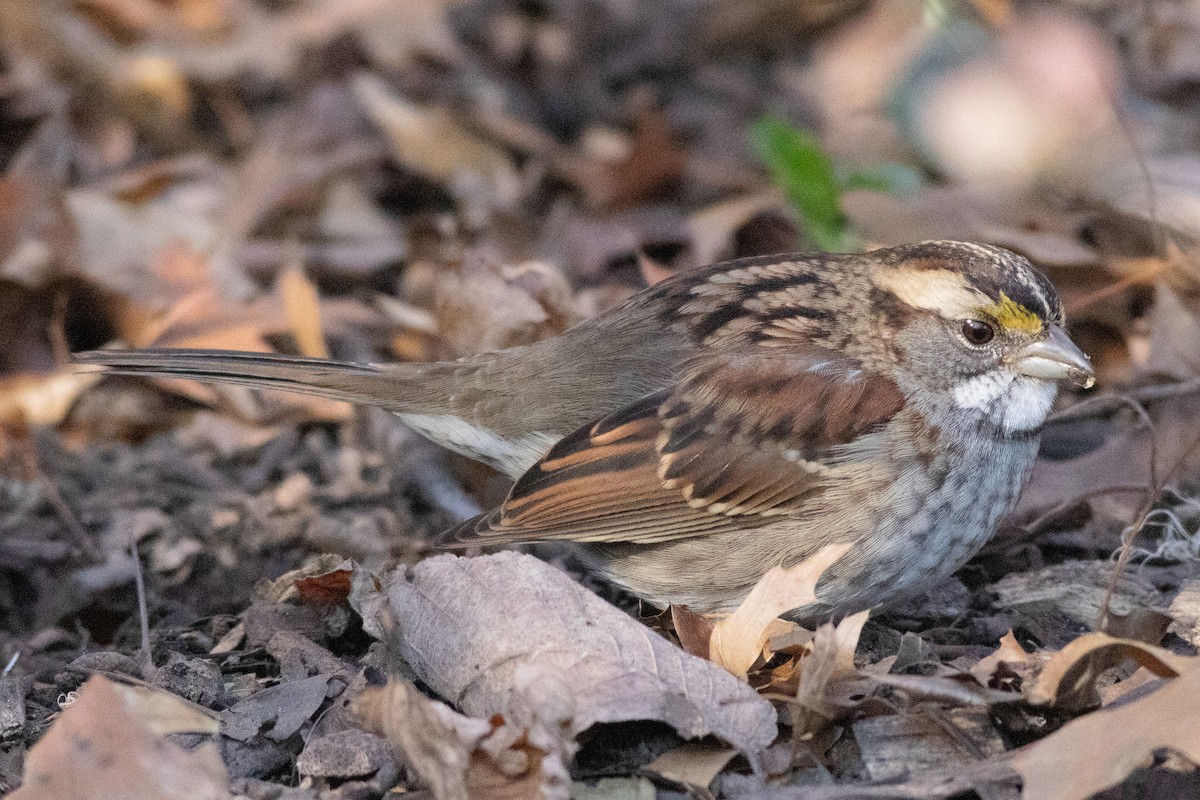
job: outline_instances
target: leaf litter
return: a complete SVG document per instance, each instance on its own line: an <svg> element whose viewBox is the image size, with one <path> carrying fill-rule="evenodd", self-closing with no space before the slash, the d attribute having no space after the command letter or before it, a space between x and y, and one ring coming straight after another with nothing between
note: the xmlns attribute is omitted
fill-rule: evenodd
<svg viewBox="0 0 1200 800"><path fill-rule="evenodd" d="M0 791L98 794L123 781L128 796L169 797L180 779L199 797L369 798L425 788L436 797L744 797L1113 797L1198 795L1195 734L1197 418L1197 155L1191 131L1200 23L1191 9L1140 15L1103 3L1086 16L1073 5L857 3L627 4L458 0L104 2L0 4L0 453ZM172 382L124 382L70 369L66 353L112 344L227 347L380 361L446 358L541 340L685 266L768 252L938 238L982 240L1016 249L1047 268L1100 375L1099 395L1063 397L1021 507L979 558L930 595L807 631L779 618L818 577L776 574L739 613L716 621L673 607L670 625L590 576L568 553L429 559L432 535L504 497L502 478L428 445L389 416L316 400ZM150 650L143 658L136 584L144 578ZM103 764L69 750L72 734L96 742Z"/></svg>

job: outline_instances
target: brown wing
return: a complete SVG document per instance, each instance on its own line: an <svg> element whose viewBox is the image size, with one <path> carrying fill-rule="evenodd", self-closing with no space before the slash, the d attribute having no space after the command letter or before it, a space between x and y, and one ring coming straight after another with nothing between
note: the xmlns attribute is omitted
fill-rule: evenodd
<svg viewBox="0 0 1200 800"><path fill-rule="evenodd" d="M702 362L690 365L687 378L673 389L653 394L565 437L516 482L503 506L446 534L442 543L452 546L500 544L556 539L590 542L654 543L736 528L761 526L770 517L799 512L814 495L826 489L830 451L889 420L901 408L903 397L891 381L827 359L768 356L723 357L720 370Z"/></svg>

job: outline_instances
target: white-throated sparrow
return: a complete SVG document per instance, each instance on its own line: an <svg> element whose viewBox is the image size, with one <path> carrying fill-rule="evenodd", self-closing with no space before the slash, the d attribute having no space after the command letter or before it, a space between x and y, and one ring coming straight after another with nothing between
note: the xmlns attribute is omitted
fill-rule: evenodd
<svg viewBox="0 0 1200 800"><path fill-rule="evenodd" d="M176 350L98 351L76 357L126 374L167 375L291 390L382 406L436 442L500 468L517 480L503 506L442 536L446 546L497 545L544 540L577 541L609 578L656 605L681 604L698 611L731 610L768 568L799 562L829 542L855 544L820 580L817 604L792 612L801 621L872 607L932 585L950 575L979 549L1016 501L1036 457L1040 430L1062 379L1091 385L1091 364L1064 332L1062 310L1052 285L1023 258L996 247L954 242L929 242L854 254L789 255L743 259L679 274L551 340L452 362L392 365L356 364L248 353Z"/></svg>

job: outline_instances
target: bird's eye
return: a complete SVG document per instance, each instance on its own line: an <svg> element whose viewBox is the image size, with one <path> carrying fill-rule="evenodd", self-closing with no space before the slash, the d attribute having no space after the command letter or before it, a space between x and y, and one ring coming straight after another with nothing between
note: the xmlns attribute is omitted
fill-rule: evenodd
<svg viewBox="0 0 1200 800"><path fill-rule="evenodd" d="M973 345L980 346L987 344L994 338L996 332L994 327L990 324L979 320L969 319L962 322L962 333L967 342Z"/></svg>

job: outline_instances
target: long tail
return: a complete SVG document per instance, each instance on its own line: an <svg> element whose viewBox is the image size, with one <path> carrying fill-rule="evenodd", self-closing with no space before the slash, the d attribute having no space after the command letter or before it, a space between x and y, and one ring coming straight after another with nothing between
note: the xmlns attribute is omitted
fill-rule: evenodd
<svg viewBox="0 0 1200 800"><path fill-rule="evenodd" d="M277 389L382 407L396 412L411 409L414 383L419 383L421 365L388 365L360 364L320 359L248 352L198 349L142 349L138 350L99 350L73 354L74 363L103 366L113 374L161 377L181 377L204 381Z"/></svg>

